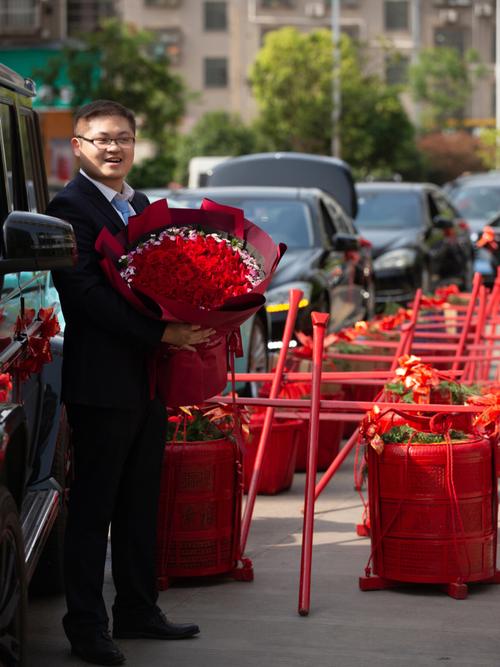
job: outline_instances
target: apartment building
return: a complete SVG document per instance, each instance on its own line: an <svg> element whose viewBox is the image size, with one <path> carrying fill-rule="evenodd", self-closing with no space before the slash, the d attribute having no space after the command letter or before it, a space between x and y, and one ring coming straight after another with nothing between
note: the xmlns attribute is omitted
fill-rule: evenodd
<svg viewBox="0 0 500 667"><path fill-rule="evenodd" d="M199 92L199 99L190 104L185 123L186 130L207 110L221 109L237 112L247 121L257 112L248 81L248 70L260 47L266 32L288 25L295 26L303 32L322 27L331 28L331 0L117 0L117 10L124 20L154 31L158 37L157 47L169 54L174 69L182 75L191 89ZM489 124L494 119L495 0L340 0L340 28L367 48L370 68L393 82L404 80L406 68L420 48L441 45L453 46L463 52L469 48L475 48L489 69L489 76L477 86L468 114L472 124ZM388 43L402 56L396 65L387 56ZM407 95L405 101L411 114L414 110Z"/></svg>

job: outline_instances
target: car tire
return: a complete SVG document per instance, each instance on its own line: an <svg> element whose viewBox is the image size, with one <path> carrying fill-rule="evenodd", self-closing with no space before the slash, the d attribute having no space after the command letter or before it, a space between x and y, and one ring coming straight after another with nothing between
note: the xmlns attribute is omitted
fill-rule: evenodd
<svg viewBox="0 0 500 667"><path fill-rule="evenodd" d="M70 430L64 405L61 407L60 426L52 467L51 475L62 488L63 497L58 515L43 550L30 584L30 593L37 595L55 595L64 592L63 564L64 539L67 517L67 491L69 487L70 455L71 451L70 444Z"/></svg>
<svg viewBox="0 0 500 667"><path fill-rule="evenodd" d="M268 364L269 360L268 356L266 327L261 318L257 316L254 320L250 334L248 350L248 372L266 372L268 369ZM257 396L261 383L255 382L249 382L245 388L244 395L255 397Z"/></svg>
<svg viewBox="0 0 500 667"><path fill-rule="evenodd" d="M368 321L374 319L376 312L376 306L375 285L373 280L366 286L366 290L370 296L366 299L365 310L365 320Z"/></svg>
<svg viewBox="0 0 500 667"><path fill-rule="evenodd" d="M421 288L423 294L431 294L433 288L431 276L430 272L428 267L424 265L422 268L421 279Z"/></svg>
<svg viewBox="0 0 500 667"><path fill-rule="evenodd" d="M3 485L0 489L0 579L1 583L0 600L0 617L2 621L0 645L0 665L21 667L25 666L25 643L27 598L24 550L24 544L17 505L10 493Z"/></svg>

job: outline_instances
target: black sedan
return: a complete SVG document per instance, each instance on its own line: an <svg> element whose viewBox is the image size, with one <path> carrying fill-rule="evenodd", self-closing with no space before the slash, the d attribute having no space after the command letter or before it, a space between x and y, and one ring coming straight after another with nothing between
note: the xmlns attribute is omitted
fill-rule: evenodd
<svg viewBox="0 0 500 667"><path fill-rule="evenodd" d="M470 289L473 267L473 246L470 239L468 227L441 189L433 184L410 183L373 182L357 184L359 210L355 221L358 229L372 244L373 266L375 274L376 298L378 305L390 302L406 303L412 299L417 288L421 287L424 292L431 292L439 285L455 283L465 290Z"/></svg>
<svg viewBox="0 0 500 667"><path fill-rule="evenodd" d="M151 190L145 191L151 201L166 197L171 207L199 207L203 198L243 209L247 218L268 232L275 241L287 243L288 249L276 272L267 293L264 317L268 331L268 345L270 349L279 347L289 306L288 297L290 288L300 288L303 292L296 329L311 333L311 311L316 310L330 313L330 330L334 331L374 313L374 287L369 245L360 239L351 220L333 198L319 189L263 187L239 187L235 186L176 190Z"/></svg>
<svg viewBox="0 0 500 667"><path fill-rule="evenodd" d="M472 243L478 242L485 226L498 227L500 214L500 171L491 171L464 175L457 178L453 181L445 184L444 189L447 194L460 214L467 222L470 228ZM496 268L500 263L500 255L499 251L490 252L488 248L478 247L475 253L474 270L481 273L485 285L491 285L495 279Z"/></svg>

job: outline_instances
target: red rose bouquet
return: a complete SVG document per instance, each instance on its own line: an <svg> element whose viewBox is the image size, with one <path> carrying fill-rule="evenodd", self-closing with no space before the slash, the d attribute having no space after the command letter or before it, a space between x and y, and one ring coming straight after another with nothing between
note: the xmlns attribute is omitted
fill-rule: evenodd
<svg viewBox="0 0 500 667"><path fill-rule="evenodd" d="M96 242L96 249L101 256L101 266L113 287L134 307L147 316L165 321L181 321L216 329L216 334L207 344L197 346L196 351L178 350L163 343L151 358L150 369L151 392L157 392L167 406L195 405L222 391L226 384L228 347L238 350L239 326L266 302L263 294L286 247L282 244L276 245L265 232L243 217L243 210L218 204L205 199L199 210L185 209L169 209L165 199L148 206L140 215L130 218L127 227L115 237L104 227Z"/></svg>

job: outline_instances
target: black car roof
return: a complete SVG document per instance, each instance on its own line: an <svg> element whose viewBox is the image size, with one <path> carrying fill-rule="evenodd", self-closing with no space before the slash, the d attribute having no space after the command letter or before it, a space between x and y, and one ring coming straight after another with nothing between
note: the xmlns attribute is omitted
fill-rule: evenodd
<svg viewBox="0 0 500 667"><path fill-rule="evenodd" d="M145 192L156 196L160 196L168 198L211 198L215 199L218 195L222 196L239 198L248 196L272 199L275 198L298 199L310 199L325 195L324 192L317 188L308 188L249 186L214 186L212 187L171 189L161 188L144 188Z"/></svg>
<svg viewBox="0 0 500 667"><path fill-rule="evenodd" d="M406 191L421 192L424 190L438 187L434 184L430 183L405 182L379 181L374 182L357 183L355 188L359 191L364 190L366 191L371 190L375 191L379 190L392 191Z"/></svg>
<svg viewBox="0 0 500 667"><path fill-rule="evenodd" d="M0 85L33 98L36 94L36 87L32 79L24 78L17 73L15 71L0 63Z"/></svg>
<svg viewBox="0 0 500 667"><path fill-rule="evenodd" d="M234 157L221 162L208 172L208 184L219 186L238 186L242 185L259 186L272 185L278 187L312 187L319 188L333 196L350 216L354 217L357 212L357 201L350 165L335 157L289 151L291 152L274 152L253 154Z"/></svg>

